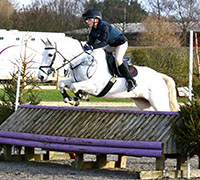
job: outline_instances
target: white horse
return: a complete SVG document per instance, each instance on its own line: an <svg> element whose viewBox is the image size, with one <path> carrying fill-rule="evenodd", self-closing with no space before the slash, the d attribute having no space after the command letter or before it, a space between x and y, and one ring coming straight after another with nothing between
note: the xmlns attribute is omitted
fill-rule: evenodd
<svg viewBox="0 0 200 180"><path fill-rule="evenodd" d="M65 37L65 38L53 43L47 40L45 49L43 53L43 57L38 75L38 78L43 81L47 80L49 75L54 71L58 70L65 66L70 68L70 77L65 80L59 81L59 87L60 91L64 98L64 101L74 105L78 105L78 99L70 97L66 92L64 88L67 88L76 94L81 90L90 94L94 96L98 96L106 86L109 82L114 84L109 91L105 94L103 94L103 97L108 98L128 98L133 100L138 108L142 110L152 107L155 111L177 111L179 106L177 102L175 84L174 80L170 77L164 74L157 72L150 68L146 67L134 66L138 69L138 74L135 78L137 85L135 89L129 92L127 92L126 82L125 78L118 78L113 77L109 72L108 66L106 60L105 52L102 48L87 52L83 51L82 44L77 40L70 37Z"/></svg>

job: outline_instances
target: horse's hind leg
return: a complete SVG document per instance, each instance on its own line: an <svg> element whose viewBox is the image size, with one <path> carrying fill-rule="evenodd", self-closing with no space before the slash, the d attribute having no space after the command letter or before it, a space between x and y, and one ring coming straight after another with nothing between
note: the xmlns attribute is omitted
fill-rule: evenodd
<svg viewBox="0 0 200 180"><path fill-rule="evenodd" d="M143 98L137 98L133 99L133 100L138 109L143 110L148 110L146 109L151 110L152 108L152 107L148 100L147 100Z"/></svg>
<svg viewBox="0 0 200 180"><path fill-rule="evenodd" d="M168 95L167 91L166 93L160 91L160 94L159 92L152 94L151 95L151 96L149 100L150 104L151 104L155 111L171 111L169 103Z"/></svg>

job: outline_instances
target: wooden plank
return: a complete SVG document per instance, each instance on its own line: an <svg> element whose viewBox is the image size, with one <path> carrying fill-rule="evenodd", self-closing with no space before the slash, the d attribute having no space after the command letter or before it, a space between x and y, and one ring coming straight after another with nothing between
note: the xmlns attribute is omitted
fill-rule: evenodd
<svg viewBox="0 0 200 180"><path fill-rule="evenodd" d="M65 136L76 137L77 137L76 134L73 133L74 128L76 128L77 124L77 122L79 122L84 118L82 117L87 116L87 112L73 112L72 118L71 116L69 120L69 123L67 129L65 129L65 131L63 135Z"/></svg>
<svg viewBox="0 0 200 180"><path fill-rule="evenodd" d="M65 113L60 112L59 110L55 110L53 114L52 113L52 118L47 119L47 124L40 132L38 129L38 133L42 134L51 135L55 135L56 137L56 132L60 124L61 125L63 122L63 118L64 120Z"/></svg>
<svg viewBox="0 0 200 180"><path fill-rule="evenodd" d="M26 124L25 122L24 128L23 126L25 132L34 133L33 128L34 130L35 126L39 126L37 125L42 123L45 116L46 116L43 112L42 110L39 110L38 114L35 115L35 114L37 111L36 112L34 108L33 111L30 115L30 116L31 117L26 119Z"/></svg>
<svg viewBox="0 0 200 180"><path fill-rule="evenodd" d="M54 110L45 110L47 111L43 111L43 113L42 113L40 118L34 123L33 123L31 127L30 125L30 132L34 134L36 132L41 132L45 127L49 125L48 123L49 123L48 119L52 117L53 117Z"/></svg>
<svg viewBox="0 0 200 180"><path fill-rule="evenodd" d="M105 134L105 138L108 139L120 139L120 131L122 131L123 127L123 123L125 126L126 122L126 118L127 118L129 114L119 114L119 115L116 120L114 120L115 122L109 127L109 131Z"/></svg>
<svg viewBox="0 0 200 180"><path fill-rule="evenodd" d="M131 140L133 139L131 135L131 132L134 132L138 129L135 129L135 127L139 120L140 121L144 115L133 114L129 117L131 118L126 120L128 120L127 127L126 125L124 131L123 129L123 134L120 139L123 140Z"/></svg>
<svg viewBox="0 0 200 180"><path fill-rule="evenodd" d="M152 118L153 117L154 117L153 113L152 115L146 115L145 118L144 118L139 122L138 123L135 127L136 131L133 135L133 133L131 133L132 138L135 140L139 140L139 138L137 138L140 133L142 133L142 129L146 127Z"/></svg>
<svg viewBox="0 0 200 180"><path fill-rule="evenodd" d="M19 127L15 125L18 123L19 119L21 123L22 119L28 115L26 112L20 110L18 113L18 111L15 113L14 114L16 115L11 118L13 119L9 118L2 124L2 128L4 125L6 126L2 129L8 130L6 131L11 131L15 128L17 128Z"/></svg>
<svg viewBox="0 0 200 180"><path fill-rule="evenodd" d="M108 124L105 125L105 130L100 132L99 134L100 136L104 136L105 139L115 139L117 134L116 130L117 131L119 129L121 129L121 121L123 118L124 114L115 114Z"/></svg>
<svg viewBox="0 0 200 180"><path fill-rule="evenodd" d="M109 113L103 112L105 113L101 113L100 112L99 117L97 117L94 124L92 129L90 130L92 131L89 131L86 137L87 138L94 138L98 136L99 130L100 132L102 128L102 124L107 123L108 117L109 117ZM104 137L101 138L104 139Z"/></svg>
<svg viewBox="0 0 200 180"><path fill-rule="evenodd" d="M94 113L93 116L93 118L89 120L87 124L87 128L85 128L83 132L80 133L82 134L77 136L83 138L88 138L91 131L95 128L96 124L96 123L98 120L98 118L102 117L104 113L96 112L98 113Z"/></svg>
<svg viewBox="0 0 200 180"><path fill-rule="evenodd" d="M155 115L153 116L149 119L147 120L145 124L141 127L141 132L137 135L137 139L141 139L139 140L143 141L147 139L149 139L149 137L151 134L153 129L157 123L155 122L159 122L157 120L159 119L160 115Z"/></svg>
<svg viewBox="0 0 200 180"><path fill-rule="evenodd" d="M42 120L45 115L42 110L43 109L38 109L38 111L35 110L37 109L33 109L33 111L34 112L30 113L30 118L27 118L25 123L23 125L23 132L33 133L32 128L34 128L38 123L42 123L40 121ZM20 131L21 133L21 130Z"/></svg>
<svg viewBox="0 0 200 180"><path fill-rule="evenodd" d="M82 115L81 113L79 114L75 113L77 112L71 111L67 111L66 117L65 115L62 121L63 123L63 127L61 128L56 129L60 131L59 134L56 135L63 136L68 136L69 134L68 135L69 130L73 125L72 123L76 124L74 123L76 122L72 121L71 117L75 117L73 116L79 117L79 115L83 116Z"/></svg>
<svg viewBox="0 0 200 180"><path fill-rule="evenodd" d="M76 112L70 111L59 111L58 109L58 118L54 118L53 117L51 126L48 131L48 136L49 134L54 135L56 134L58 136L64 136L64 133L66 133L66 129L68 129L71 123L74 123L71 120L71 118L75 116L77 117L79 114L74 113Z"/></svg>
<svg viewBox="0 0 200 180"><path fill-rule="evenodd" d="M77 137L81 137L82 133L86 130L88 126L87 125L89 121L93 118L94 114L94 112L90 112L92 113L87 113L87 118L85 119L80 120L82 121L77 122L77 124L75 128L73 129L73 133L76 134Z"/></svg>
<svg viewBox="0 0 200 180"><path fill-rule="evenodd" d="M21 117L18 117L19 122L16 124L15 123L15 127L12 128L16 130L14 131L20 131L20 133L25 126L25 128L33 121L29 121L29 119L32 119L35 114L34 111L35 113L34 109L30 109L28 112L28 109L24 109L22 114Z"/></svg>
<svg viewBox="0 0 200 180"><path fill-rule="evenodd" d="M133 114L128 114L126 118L125 116L125 122L122 122L122 126L121 124L122 127L120 132L118 132L117 136L116 134L116 139L121 139L121 140L125 138L127 135L128 134L126 134L129 129L133 123L136 119L136 116Z"/></svg>
<svg viewBox="0 0 200 180"><path fill-rule="evenodd" d="M140 174L140 178L143 179L161 179L166 177L167 178L173 179L178 178L186 179L187 177L187 171L175 170L171 170L166 172L160 171L141 171ZM190 178L199 178L200 176L200 170L195 170L191 169L190 172Z"/></svg>

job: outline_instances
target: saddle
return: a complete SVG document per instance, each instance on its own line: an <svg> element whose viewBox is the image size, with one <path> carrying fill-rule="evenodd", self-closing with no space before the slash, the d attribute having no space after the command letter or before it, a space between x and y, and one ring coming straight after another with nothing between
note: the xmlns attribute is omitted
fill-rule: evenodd
<svg viewBox="0 0 200 180"><path fill-rule="evenodd" d="M106 54L106 58L108 66L109 71L112 76L119 77L123 77L119 71L115 60L115 57L112 52L109 52L105 51ZM128 69L132 77L133 77L137 76L138 72L136 68L136 67L133 66L131 60L131 58L129 57L124 57L123 60L123 62Z"/></svg>

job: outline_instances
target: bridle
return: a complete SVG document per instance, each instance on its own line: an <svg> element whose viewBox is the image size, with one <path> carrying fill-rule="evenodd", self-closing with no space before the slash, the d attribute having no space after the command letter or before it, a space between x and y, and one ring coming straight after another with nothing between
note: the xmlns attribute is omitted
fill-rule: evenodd
<svg viewBox="0 0 200 180"><path fill-rule="evenodd" d="M67 60L57 49L56 43L55 42L55 47L45 47L45 50L55 50L55 51L53 55L51 54L48 55L51 57L53 56L52 60L50 64L51 65L45 66L40 66L39 69L40 70L44 73L49 76L52 72L56 72L60 69L64 67L64 66L68 64L81 55L85 52L86 51L84 51L80 53L76 56L71 59L72 60ZM56 55L58 54L62 57L63 61L63 65L61 66L56 69L55 69L52 67L56 58ZM50 69L47 72L43 69L45 69L48 68Z"/></svg>
<svg viewBox="0 0 200 180"><path fill-rule="evenodd" d="M86 53L91 56L92 56L94 60L95 59L93 55L92 55L88 52L83 50L83 51L71 59L69 60L64 57L57 49L57 46L55 42L55 47L45 47L45 50L55 50L54 54L49 54L50 58L51 57L53 56L52 60L50 64L51 65L45 66L40 66L39 69L40 70L48 76L53 72L55 73L60 69L64 67L65 65L69 64L74 60L80 56L84 53ZM63 65L55 69L52 67L55 61L56 57L57 53L58 54L62 57L63 61ZM73 68L70 64L70 68L73 70L75 69L83 63L81 63L79 64L74 67ZM89 69L92 64L95 61L91 61L93 62L89 65L88 69ZM46 68L50 69L46 72L44 69L46 69ZM88 73L87 72L87 77L90 78L91 76L89 77ZM83 46L80 41L81 47L83 47ZM75 81L76 79L74 75ZM88 71L90 70L86 70Z"/></svg>

